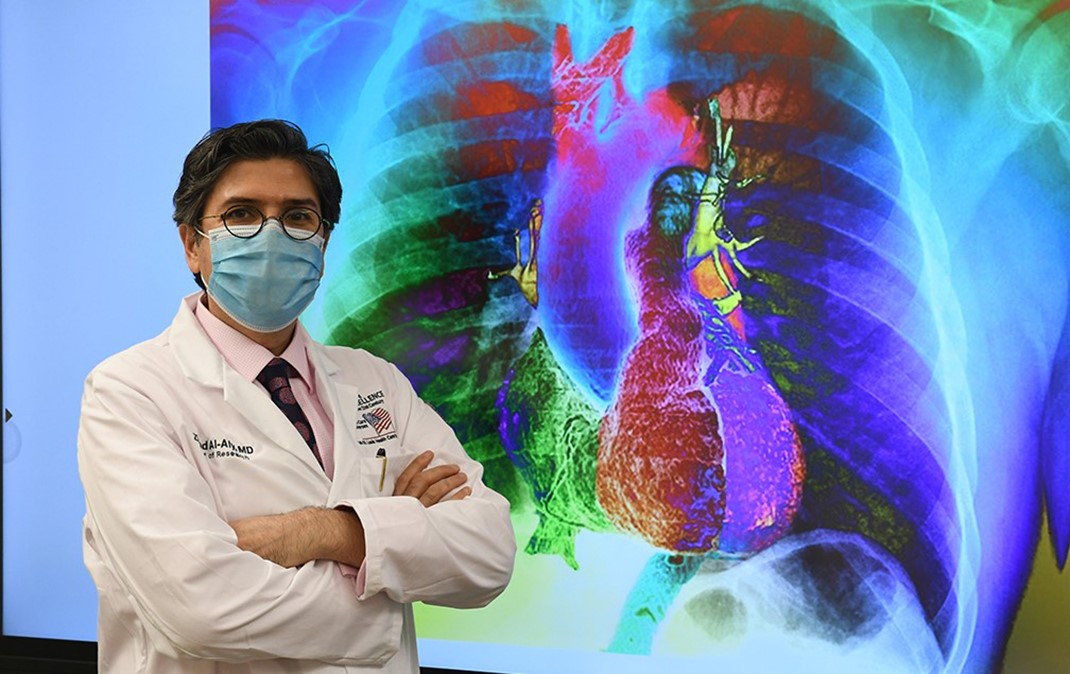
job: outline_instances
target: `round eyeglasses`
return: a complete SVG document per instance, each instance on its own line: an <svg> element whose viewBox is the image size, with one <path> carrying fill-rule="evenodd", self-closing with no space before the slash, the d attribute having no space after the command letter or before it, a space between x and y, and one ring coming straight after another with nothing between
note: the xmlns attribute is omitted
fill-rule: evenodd
<svg viewBox="0 0 1070 674"><path fill-rule="evenodd" d="M235 237L246 239L254 237L261 232L269 218L255 206L247 205L235 205L220 214L204 216L197 221L217 218L221 220L227 231ZM295 240L302 241L310 239L322 229L329 230L331 226L316 211L305 207L294 207L283 212L279 218L272 218L280 223L285 234Z"/></svg>

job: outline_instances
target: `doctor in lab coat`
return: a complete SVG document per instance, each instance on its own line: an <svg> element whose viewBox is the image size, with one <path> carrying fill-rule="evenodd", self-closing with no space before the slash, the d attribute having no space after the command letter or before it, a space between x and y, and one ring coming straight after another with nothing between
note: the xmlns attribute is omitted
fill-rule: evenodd
<svg viewBox="0 0 1070 674"><path fill-rule="evenodd" d="M341 187L328 153L309 145L296 125L271 120L237 125L210 133L189 153L175 198L175 214L190 269L205 290L184 298L170 327L157 337L107 359L87 377L78 438L78 462L87 502L84 530L84 558L99 591L99 669L113 673L418 672L412 601L464 608L484 606L502 592L511 575L516 546L506 500L482 484L482 466L468 457L448 425L424 403L396 367L364 351L314 342L296 320L318 287L325 245L340 209ZM309 442L256 376L276 356L289 362L293 397L306 415L316 442Z"/></svg>

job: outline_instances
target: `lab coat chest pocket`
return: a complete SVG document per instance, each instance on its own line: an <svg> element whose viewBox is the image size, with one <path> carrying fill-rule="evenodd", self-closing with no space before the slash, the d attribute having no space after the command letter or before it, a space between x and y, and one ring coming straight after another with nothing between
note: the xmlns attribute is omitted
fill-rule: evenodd
<svg viewBox="0 0 1070 674"><path fill-rule="evenodd" d="M392 496L398 479L404 469L419 455L416 453L402 452L396 447L392 448L386 447L377 450L377 455L373 457L366 457L361 459L361 486L364 497Z"/></svg>
<svg viewBox="0 0 1070 674"><path fill-rule="evenodd" d="M337 411L335 423L335 491L339 496L352 496L355 487L361 498L372 498L392 495L398 477L416 455L403 449L397 426L398 410L393 406L389 389L383 385L370 384L361 388L338 383L334 388L336 395L332 401Z"/></svg>

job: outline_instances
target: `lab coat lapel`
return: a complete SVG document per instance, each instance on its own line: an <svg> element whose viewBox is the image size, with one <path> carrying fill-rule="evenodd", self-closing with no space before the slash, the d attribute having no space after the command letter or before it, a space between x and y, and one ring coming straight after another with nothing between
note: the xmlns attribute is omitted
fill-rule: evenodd
<svg viewBox="0 0 1070 674"><path fill-rule="evenodd" d="M224 372L224 400L233 406L251 425L269 438L275 444L320 469L310 449L293 425L272 401L268 394L253 383L246 380L236 371L227 367Z"/></svg>
<svg viewBox="0 0 1070 674"><path fill-rule="evenodd" d="M356 423L358 388L343 382L341 369L328 355L322 345L310 341L309 355L315 369L317 392L321 403L332 420L334 429L333 446L334 472L333 484L359 484L360 454L356 449L355 425Z"/></svg>

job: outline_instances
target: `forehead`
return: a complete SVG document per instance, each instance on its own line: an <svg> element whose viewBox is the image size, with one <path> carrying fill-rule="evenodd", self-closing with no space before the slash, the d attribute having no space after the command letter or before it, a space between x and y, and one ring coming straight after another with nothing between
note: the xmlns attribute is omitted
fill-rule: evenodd
<svg viewBox="0 0 1070 674"><path fill-rule="evenodd" d="M316 189L306 169L294 160L281 158L239 160L228 166L214 185L206 203L207 210L234 200L262 204L282 204L292 202L311 202L319 204Z"/></svg>

